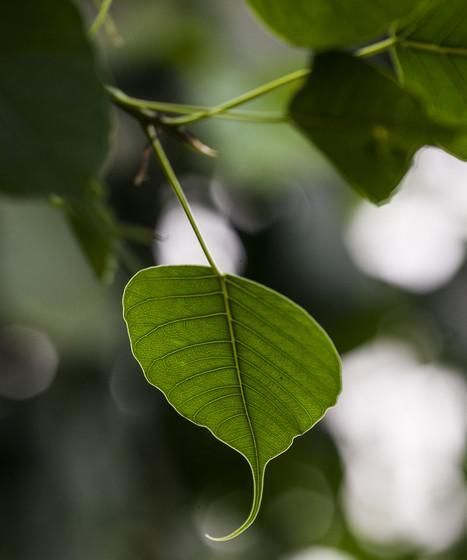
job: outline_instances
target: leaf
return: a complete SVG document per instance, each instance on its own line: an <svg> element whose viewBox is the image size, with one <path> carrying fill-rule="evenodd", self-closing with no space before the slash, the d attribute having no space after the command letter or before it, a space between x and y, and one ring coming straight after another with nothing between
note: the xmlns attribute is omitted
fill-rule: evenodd
<svg viewBox="0 0 467 560"><path fill-rule="evenodd" d="M107 151L109 128L108 104L106 95L96 73L94 56L83 29L77 10L69 0L42 0L38 2L3 2L0 23L0 191L19 195L77 194L86 188L92 178L98 171Z"/></svg>
<svg viewBox="0 0 467 560"><path fill-rule="evenodd" d="M328 158L353 188L375 203L385 202L393 193L410 166L413 155L421 146L455 139L460 131L431 121L422 104L415 96L399 87L396 82L372 65L345 53L328 53L316 57L312 74L292 100L289 110L292 121Z"/></svg>
<svg viewBox="0 0 467 560"><path fill-rule="evenodd" d="M417 93L424 101L430 114L436 118L455 125L462 124L467 127L467 7L465 0L450 0L435 6L414 24L399 32L394 52L395 61L399 71L399 77L402 84ZM460 143L448 143L446 147L463 158L467 158L467 139L465 136Z"/></svg>
<svg viewBox="0 0 467 560"><path fill-rule="evenodd" d="M333 344L321 328L305 311L281 295L254 282L230 275L216 276L210 268L199 266L159 266L140 271L128 282L123 299L124 311L133 353L140 364L148 381L162 391L171 405L183 416L198 425L208 428L214 436L243 455L251 467L254 488L251 512L242 526L228 535L213 540L228 540L239 535L254 522L260 508L265 468L269 461L289 448L294 438L310 429L336 401L341 385L339 359Z"/></svg>
<svg viewBox="0 0 467 560"><path fill-rule="evenodd" d="M283 39L295 45L320 50L353 46L378 37L388 31L391 26L401 21L407 21L437 0L325 0L247 0L248 4L265 23Z"/></svg>
<svg viewBox="0 0 467 560"><path fill-rule="evenodd" d="M418 21L398 34L395 50L400 71L400 78L403 83L423 96L431 112L437 116L457 124L460 120L467 125L467 5L465 0L450 0L437 5Z"/></svg>
<svg viewBox="0 0 467 560"><path fill-rule="evenodd" d="M93 185L86 194L78 199L68 199L60 204L79 245L98 279L107 282L111 282L113 278L117 264L117 250L119 238L118 228L111 211L104 201L101 187Z"/></svg>

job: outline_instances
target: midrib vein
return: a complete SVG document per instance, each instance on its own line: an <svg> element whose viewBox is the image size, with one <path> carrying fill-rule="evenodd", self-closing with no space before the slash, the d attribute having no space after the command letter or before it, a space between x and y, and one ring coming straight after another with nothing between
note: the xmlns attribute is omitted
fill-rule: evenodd
<svg viewBox="0 0 467 560"><path fill-rule="evenodd" d="M448 55L458 56L463 57L467 57L467 48L463 47L453 47L440 45L433 43L426 42L407 39L399 38L397 41L396 46L398 45L405 48L439 54Z"/></svg>
<svg viewBox="0 0 467 560"><path fill-rule="evenodd" d="M220 275L219 279L222 291L225 310L226 313L234 361L241 398L244 411L248 424L253 444L256 462L255 468L258 479L256 480L260 480L260 468L258 447L256 437L251 420L247 404L239 362L237 346L234 330L233 319L230 306L229 295L224 274Z"/></svg>

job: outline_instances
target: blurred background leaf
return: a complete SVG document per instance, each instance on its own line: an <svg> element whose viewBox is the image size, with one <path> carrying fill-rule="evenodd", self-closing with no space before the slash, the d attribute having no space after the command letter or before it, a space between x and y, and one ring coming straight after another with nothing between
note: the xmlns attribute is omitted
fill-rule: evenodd
<svg viewBox="0 0 467 560"><path fill-rule="evenodd" d="M0 21L0 63L2 70L0 81L1 104L0 109L0 190L15 195L76 194L82 192L93 177L98 173L108 149L109 123L107 99L97 74L93 51L88 42L77 11L69 0L46 0L40 3L32 3L26 7L13 3L3 5Z"/></svg>
<svg viewBox="0 0 467 560"><path fill-rule="evenodd" d="M436 4L417 21L403 29L396 35L397 41L394 51L394 58L400 81L403 85L418 94L423 99L430 114L440 120L467 128L467 109L465 101L467 93L467 85L465 79L467 72L467 25L464 15L465 3L461 0L454 0ZM467 132L453 141L443 141L441 145L460 158L467 159Z"/></svg>
<svg viewBox="0 0 467 560"><path fill-rule="evenodd" d="M356 46L370 40L377 38L396 24L405 23L422 13L426 8L440 0L380 0L376 3L365 0L353 0L352 4L344 0L329 2L325 0L247 0L247 2L265 23L283 39L295 45L320 50Z"/></svg>
<svg viewBox="0 0 467 560"><path fill-rule="evenodd" d="M397 41L395 49L396 61L399 67L401 82L421 95L427 103L427 107L433 115L452 123L467 122L467 108L465 102L467 86L463 78L467 71L467 23L464 17L465 3L461 0L452 0L435 5L420 18L396 34Z"/></svg>
<svg viewBox="0 0 467 560"><path fill-rule="evenodd" d="M292 100L290 107L291 118L298 128L319 147L355 190L373 202L382 203L389 199L408 170L413 156L420 147L445 139L449 140L457 136L457 129L442 125L432 121L417 98L400 88L392 78L373 65L343 53L329 53L315 57L313 69L305 84Z"/></svg>
<svg viewBox="0 0 467 560"><path fill-rule="evenodd" d="M81 197L73 199L58 200L57 205L63 209L73 232L79 244L91 267L98 278L110 283L113 278L117 263L118 244L120 235L119 228L110 209L107 204L105 199L102 185L95 183L88 187Z"/></svg>

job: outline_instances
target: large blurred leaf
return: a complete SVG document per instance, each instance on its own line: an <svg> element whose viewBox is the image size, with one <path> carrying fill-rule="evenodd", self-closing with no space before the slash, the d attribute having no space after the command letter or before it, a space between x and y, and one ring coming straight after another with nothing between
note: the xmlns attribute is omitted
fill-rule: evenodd
<svg viewBox="0 0 467 560"><path fill-rule="evenodd" d="M396 82L372 65L345 53L328 53L316 57L313 71L308 80L292 101L289 114L298 127L330 160L352 187L364 196L377 203L384 202L391 196L411 164L412 157L419 148L426 144L434 144L456 138L458 131L431 121L418 98L398 86Z"/></svg>
<svg viewBox="0 0 467 560"><path fill-rule="evenodd" d="M43 0L36 2L3 2L1 7L0 32L0 190L13 194L40 195L51 193L64 194L81 192L97 172L107 151L109 123L106 96L96 74L94 57L76 9L69 0Z"/></svg>
<svg viewBox="0 0 467 560"><path fill-rule="evenodd" d="M415 23L398 34L395 52L401 83L419 94L425 102L429 112L437 118L456 124L461 123L467 127L467 5L465 0L448 0L440 3ZM449 150L467 159L467 137L463 137L462 142L448 145Z"/></svg>
<svg viewBox="0 0 467 560"><path fill-rule="evenodd" d="M414 89L423 96L431 112L437 116L457 123L461 121L467 124L467 3L463 0L447 0L436 6L415 23L399 34L395 50L399 65L401 79L404 84Z"/></svg>
<svg viewBox="0 0 467 560"><path fill-rule="evenodd" d="M149 382L161 390L172 405L179 413L196 424L206 427L219 439L243 455L250 465L254 483L254 495L252 509L245 523L230 535L218 540L227 540L240 534L253 522L260 508L265 467L269 461L287 449L295 437L308 431L335 402L341 386L339 357L327 335L305 311L284 297L256 283L234 276L216 276L210 268L197 266L160 266L144 270L135 275L126 287L123 300L125 316L133 352Z"/></svg>
<svg viewBox="0 0 467 560"><path fill-rule="evenodd" d="M392 25L409 20L413 16L438 0L301 0L246 0L264 22L268 25L285 40L296 45L321 50L356 45L377 37L387 32Z"/></svg>

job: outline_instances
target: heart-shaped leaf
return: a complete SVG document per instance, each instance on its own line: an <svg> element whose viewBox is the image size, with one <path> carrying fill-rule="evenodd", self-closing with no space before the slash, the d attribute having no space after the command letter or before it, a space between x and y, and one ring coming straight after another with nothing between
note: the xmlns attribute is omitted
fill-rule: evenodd
<svg viewBox="0 0 467 560"><path fill-rule="evenodd" d="M261 19L285 40L293 44L318 50L324 50L357 45L386 33L395 23L408 21L427 6L439 0L331 0L246 0Z"/></svg>
<svg viewBox="0 0 467 560"><path fill-rule="evenodd" d="M82 193L99 170L107 151L109 129L108 100L96 72L94 56L75 5L69 0L42 0L35 2L2 2L0 25L0 191L16 195L77 195Z"/></svg>
<svg viewBox="0 0 467 560"><path fill-rule="evenodd" d="M133 353L140 364L148 381L162 391L170 403L180 414L198 425L206 427L219 439L243 455L250 465L254 482L253 504L247 520L229 535L214 540L228 540L237 536L252 524L258 513L262 497L264 473L267 463L290 447L294 438L310 429L336 401L341 386L339 358L331 341L319 325L302 309L276 292L249 280L229 275L216 275L210 268L199 266L158 266L138 272L128 283L123 297L124 311Z"/></svg>
<svg viewBox="0 0 467 560"><path fill-rule="evenodd" d="M374 65L345 53L333 52L316 56L313 71L305 84L292 100L289 111L292 119L296 125L329 159L353 188L373 202L382 203L389 199L407 171L416 151L424 145L450 141L458 136L460 130L434 122L428 115L422 103L416 96L400 87L395 81Z"/></svg>

